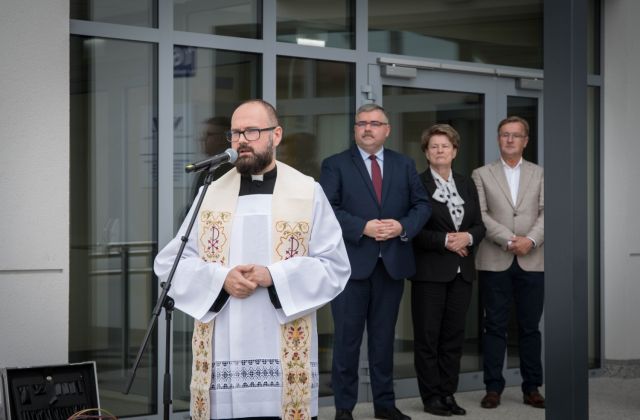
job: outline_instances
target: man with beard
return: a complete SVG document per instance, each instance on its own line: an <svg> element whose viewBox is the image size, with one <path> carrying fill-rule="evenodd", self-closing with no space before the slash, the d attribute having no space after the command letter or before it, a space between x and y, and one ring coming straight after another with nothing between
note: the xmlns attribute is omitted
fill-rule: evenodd
<svg viewBox="0 0 640 420"><path fill-rule="evenodd" d="M348 150L328 158L322 164L320 182L335 212L341 226L352 270L351 278L344 291L331 304L335 330L333 356L332 378L337 420L352 420L352 411L357 401L359 360L359 355L364 329L367 327L369 366L375 417L380 419L411 420L396 407L393 385L393 353L396 322L404 286L404 279L416 273L411 239L421 230L431 213L427 196L412 159L384 147L391 130L387 114L380 105L366 104L357 109L354 127L355 143Z"/></svg>
<svg viewBox="0 0 640 420"><path fill-rule="evenodd" d="M207 191L194 228L188 240L169 293L178 309L195 318L191 391L191 414L194 419L260 418L309 419L318 414L318 356L315 311L342 291L351 272L339 225L321 188L313 179L276 160L273 153L283 137L274 107L262 100L250 100L240 105L233 114L227 138L238 153L236 168L215 181ZM192 208L176 236L157 256L154 268L161 281L167 278L194 208Z"/></svg>

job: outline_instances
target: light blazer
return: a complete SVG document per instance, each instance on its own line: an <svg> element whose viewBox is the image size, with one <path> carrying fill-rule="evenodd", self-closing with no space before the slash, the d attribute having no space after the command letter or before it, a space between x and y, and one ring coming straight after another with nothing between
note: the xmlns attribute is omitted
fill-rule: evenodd
<svg viewBox="0 0 640 420"><path fill-rule="evenodd" d="M503 271L509 268L513 260L514 255L506 250L507 244L513 235L529 237L535 241L536 245L526 256L518 256L518 263L524 271L544 271L544 177L542 167L527 161L523 160L521 164L519 186L517 200L513 203L501 159L494 162L474 170L472 176L477 188L483 221L487 229L485 239L480 243L476 258L476 266L477 270L494 271Z"/></svg>
<svg viewBox="0 0 640 420"><path fill-rule="evenodd" d="M351 279L366 279L371 275L380 255L389 274L393 279L402 279L412 276L415 272L415 264L411 240L421 229L431 213L430 204L412 159L387 148L384 148L382 198L382 204L378 203L370 176L356 144L346 151L329 157L323 161L320 182L341 226L346 247L352 270ZM404 241L399 237L380 242L363 234L366 222L374 219L395 219L401 224L408 239Z"/></svg>
<svg viewBox="0 0 640 420"><path fill-rule="evenodd" d="M457 192L464 201L464 216L460 225L459 232L469 232L473 238L473 245L467 248L469 255L463 257L445 248L445 240L447 233L455 232L456 229L446 204L435 200L431 201L432 215L418 235L413 240L416 263L416 275L410 280L415 281L448 282L455 279L459 266L464 280L471 283L475 277L475 268L474 263L475 251L485 235L485 227L483 223L477 192L474 182L469 177L453 172L453 177ZM429 167L420 176L429 197L432 197L436 189L436 185L431 171Z"/></svg>

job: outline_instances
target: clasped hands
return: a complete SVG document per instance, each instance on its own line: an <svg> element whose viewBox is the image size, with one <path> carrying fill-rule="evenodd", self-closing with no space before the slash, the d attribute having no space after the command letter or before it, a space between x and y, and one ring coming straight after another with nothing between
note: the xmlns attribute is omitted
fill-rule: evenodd
<svg viewBox="0 0 640 420"><path fill-rule="evenodd" d="M248 297L253 294L258 287L268 287L272 285L273 281L270 272L265 266L251 264L247 265L239 265L234 267L226 276L223 287L226 292L231 296L242 299Z"/></svg>
<svg viewBox="0 0 640 420"><path fill-rule="evenodd" d="M529 253L533 247L533 242L530 238L521 236L513 236L510 240L506 250L518 256L523 256Z"/></svg>
<svg viewBox="0 0 640 420"><path fill-rule="evenodd" d="M394 238L402 234L403 228L401 224L397 220L391 219L384 219L382 220L374 219L367 222L363 234L378 241L383 241Z"/></svg>
<svg viewBox="0 0 640 420"><path fill-rule="evenodd" d="M462 257L465 257L469 255L469 252L467 248L470 243L470 238L468 232L452 232L447 234L446 244L445 246L448 250L457 254Z"/></svg>

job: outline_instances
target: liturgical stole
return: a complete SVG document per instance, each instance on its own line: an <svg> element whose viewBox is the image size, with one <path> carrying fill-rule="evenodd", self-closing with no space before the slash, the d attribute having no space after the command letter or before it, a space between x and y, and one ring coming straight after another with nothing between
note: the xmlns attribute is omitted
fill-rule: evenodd
<svg viewBox="0 0 640 420"><path fill-rule="evenodd" d="M272 262L308 255L308 251L315 186L313 179L278 161L277 174L272 200L271 227L272 232L271 257ZM311 411L311 389L312 377L310 361L311 351L312 317L308 315L282 325L280 357L282 373L282 419L309 420ZM240 187L241 175L235 170L231 170L212 184L208 190L199 213L198 248L200 256L206 261L228 266L231 233ZM194 420L210 420L210 397L214 320L208 323L195 321L192 343L193 357L191 386L191 412Z"/></svg>

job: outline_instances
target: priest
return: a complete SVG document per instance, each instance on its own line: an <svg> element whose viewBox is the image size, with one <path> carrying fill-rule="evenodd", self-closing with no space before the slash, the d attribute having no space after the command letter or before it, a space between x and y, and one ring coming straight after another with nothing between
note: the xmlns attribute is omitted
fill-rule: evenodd
<svg viewBox="0 0 640 420"><path fill-rule="evenodd" d="M196 420L267 417L304 420L317 416L319 379L316 310L330 301L344 289L351 272L340 227L322 189L313 179L282 163L275 160L275 151L282 138L283 131L273 106L263 100L248 100L235 110L226 137L238 154L235 168L209 186L168 293L175 301L175 307L195 318L191 388L191 415ZM192 207L176 236L156 257L154 269L160 280L166 280L194 209Z"/></svg>

